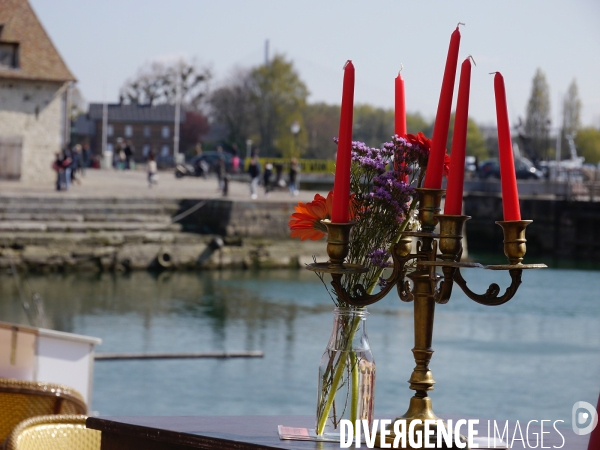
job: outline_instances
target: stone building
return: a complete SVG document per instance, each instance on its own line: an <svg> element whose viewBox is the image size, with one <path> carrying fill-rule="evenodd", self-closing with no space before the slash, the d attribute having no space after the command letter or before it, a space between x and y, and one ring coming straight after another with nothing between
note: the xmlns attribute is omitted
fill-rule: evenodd
<svg viewBox="0 0 600 450"><path fill-rule="evenodd" d="M175 128L175 105L168 104L152 105L128 104L106 104L106 111L107 115L106 122L107 126L106 135L106 151L112 154L116 149L118 140L131 141L134 151L134 158L136 162L144 162L151 151L158 158L159 162L171 163L173 159ZM93 135L90 140L92 148L95 154L100 154L102 150L103 127L103 113L104 105L100 103L90 103L87 118L92 124ZM180 114L180 125L184 123L185 114Z"/></svg>
<svg viewBox="0 0 600 450"><path fill-rule="evenodd" d="M27 0L0 0L0 178L28 181L34 180L43 182L52 180L56 177L51 168L56 152L59 152L65 143L67 132L67 106L69 86L75 79L51 41Z"/></svg>

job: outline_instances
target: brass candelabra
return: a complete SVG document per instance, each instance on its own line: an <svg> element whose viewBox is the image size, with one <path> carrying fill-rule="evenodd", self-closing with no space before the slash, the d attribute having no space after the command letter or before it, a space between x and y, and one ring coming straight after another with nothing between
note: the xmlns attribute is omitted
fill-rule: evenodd
<svg viewBox="0 0 600 450"><path fill-rule="evenodd" d="M385 281L383 288L377 294L368 294L362 285L354 286L348 293L340 281L344 274L365 271L363 266L344 263L349 251L349 238L353 223L327 223L328 231L327 251L330 258L330 262L310 264L307 268L313 271L332 274L331 284L340 300L354 306L363 307L381 300L396 286L400 300L414 303L414 346L412 350L416 365L409 379L409 388L415 391L406 413L394 420L405 419L407 430L412 420L437 420L428 391L432 390L435 383L429 365L433 352L432 345L435 305L448 303L455 282L468 297L480 304L494 306L508 302L516 293L520 284L523 270L543 268L545 264L522 264L526 249L525 230L532 220L504 221L496 222L504 231L504 251L509 264L485 266L478 263L460 261L462 253L462 229L469 216L439 214L441 201L445 190L418 188L419 206L418 215L421 225L421 231L405 231L392 250L392 273ZM499 285L493 283L484 294L476 294L468 286L461 273L462 268L482 268L492 270L508 270L512 282L502 295ZM392 443L395 437L392 424L385 442ZM416 253L412 253L412 237L418 238ZM439 234L433 232L439 223ZM423 430L422 426L416 425L415 430ZM436 270L441 267L441 274Z"/></svg>

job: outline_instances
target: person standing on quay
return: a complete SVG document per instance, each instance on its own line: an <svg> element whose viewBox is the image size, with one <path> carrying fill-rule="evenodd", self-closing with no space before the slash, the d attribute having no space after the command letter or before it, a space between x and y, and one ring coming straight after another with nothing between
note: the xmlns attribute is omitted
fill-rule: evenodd
<svg viewBox="0 0 600 450"><path fill-rule="evenodd" d="M84 142L83 146L82 147L82 162L81 171L83 176L85 176L85 172L88 167L90 167L92 156L90 146L88 142Z"/></svg>
<svg viewBox="0 0 600 450"><path fill-rule="evenodd" d="M125 146L123 150L125 155L125 167L126 171L131 169L131 164L134 152L133 147L131 140L127 140Z"/></svg>
<svg viewBox="0 0 600 450"><path fill-rule="evenodd" d="M236 149L234 149L234 151L232 159L232 173L236 174L239 172L240 162L240 157L239 157Z"/></svg>
<svg viewBox="0 0 600 450"><path fill-rule="evenodd" d="M60 191L63 187L64 169L62 163L62 157L61 152L56 152L55 155L55 160L52 166L53 170L55 170L57 175L56 184L56 190Z"/></svg>
<svg viewBox="0 0 600 450"><path fill-rule="evenodd" d="M296 158L291 158L289 173L289 191L292 196L297 196L299 192L297 186L298 177L300 170L300 166Z"/></svg>
<svg viewBox="0 0 600 450"><path fill-rule="evenodd" d="M156 180L157 172L157 164L155 160L154 156L152 152L150 152L148 156L147 163L147 174L148 178L149 188L152 188L153 184L157 184L157 178Z"/></svg>
<svg viewBox="0 0 600 450"><path fill-rule="evenodd" d="M248 172L251 179L250 183L250 187L251 199L257 199L257 190L260 178L261 170L260 163L257 156L253 156L251 161L249 165Z"/></svg>
<svg viewBox="0 0 600 450"><path fill-rule="evenodd" d="M263 180L265 192L265 196L269 196L270 187L270 182L273 171L273 166L270 162L265 165L265 172L264 170Z"/></svg>
<svg viewBox="0 0 600 450"><path fill-rule="evenodd" d="M81 156L81 144L76 144L71 151L72 158L71 169L71 184L81 184L80 180L77 176L81 168L82 163Z"/></svg>
<svg viewBox="0 0 600 450"><path fill-rule="evenodd" d="M217 176L218 182L218 190L222 192L224 188L224 178L226 174L226 165L225 158L223 154L223 149L220 145L217 148L218 155L217 153L217 159L215 162L215 171Z"/></svg>

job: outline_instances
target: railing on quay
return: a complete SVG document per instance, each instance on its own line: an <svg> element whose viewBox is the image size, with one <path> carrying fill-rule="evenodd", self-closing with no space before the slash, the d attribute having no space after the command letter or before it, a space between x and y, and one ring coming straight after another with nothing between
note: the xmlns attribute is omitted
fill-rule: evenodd
<svg viewBox="0 0 600 450"><path fill-rule="evenodd" d="M300 172L304 174L333 174L335 171L335 160L307 159L298 159L298 163L300 164ZM267 163L271 163L276 171L277 167L281 167L281 171L285 172L289 171L290 163L290 158L281 158L261 157L259 160L263 172ZM250 163L250 159L246 158L244 167L247 172Z"/></svg>

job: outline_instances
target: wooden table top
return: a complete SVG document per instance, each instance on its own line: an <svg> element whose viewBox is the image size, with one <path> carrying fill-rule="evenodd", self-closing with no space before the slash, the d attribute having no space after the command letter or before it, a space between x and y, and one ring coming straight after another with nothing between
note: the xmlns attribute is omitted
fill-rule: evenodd
<svg viewBox="0 0 600 450"><path fill-rule="evenodd" d="M298 427L314 427L314 418L310 416L184 416L176 417L154 416L139 416L135 417L91 417L87 419L87 427L102 431L102 450L124 450L142 448L149 450L169 449L174 450L195 448L200 449L256 450L261 449L318 450L339 449L339 443L304 441L280 440L277 431L278 425ZM552 420L544 423L544 447L559 448L566 450L587 450L588 436L577 436L571 429L559 428L560 434L552 427ZM539 421L530 426L530 445L535 446L535 432L540 433ZM481 420L477 428L480 436L487 436L488 420ZM520 435L515 429L515 422L509 422L509 429L510 440L515 430L517 439ZM525 439L527 422L520 422L520 428ZM518 440L514 443L514 448L523 448L522 442ZM443 418L458 420L458 416L448 416ZM497 421L499 427L503 427L506 421ZM145 444L140 447L141 440ZM362 448L367 448L363 442Z"/></svg>

